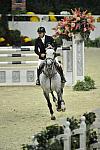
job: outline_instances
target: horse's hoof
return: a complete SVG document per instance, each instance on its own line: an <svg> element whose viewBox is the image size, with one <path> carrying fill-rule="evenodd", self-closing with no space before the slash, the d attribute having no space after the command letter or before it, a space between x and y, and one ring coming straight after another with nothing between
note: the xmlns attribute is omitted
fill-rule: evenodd
<svg viewBox="0 0 100 150"><path fill-rule="evenodd" d="M57 108L57 111L60 112L62 111L61 108Z"/></svg>
<svg viewBox="0 0 100 150"><path fill-rule="evenodd" d="M56 120L56 117L52 115L51 118L51 120Z"/></svg>
<svg viewBox="0 0 100 150"><path fill-rule="evenodd" d="M61 112L65 112L66 108L65 108L61 110L63 111Z"/></svg>
<svg viewBox="0 0 100 150"><path fill-rule="evenodd" d="M65 104L63 101L61 104L61 111L64 112L65 112L66 109Z"/></svg>
<svg viewBox="0 0 100 150"><path fill-rule="evenodd" d="M40 82L38 78L36 81L36 85L40 85Z"/></svg>

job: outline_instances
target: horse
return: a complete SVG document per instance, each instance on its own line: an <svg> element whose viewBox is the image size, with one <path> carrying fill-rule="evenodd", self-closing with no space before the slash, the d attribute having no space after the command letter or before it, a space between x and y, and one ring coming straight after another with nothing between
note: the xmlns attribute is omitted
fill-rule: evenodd
<svg viewBox="0 0 100 150"><path fill-rule="evenodd" d="M58 113L60 111L65 111L66 107L65 109L65 103L62 97L63 93L64 83L61 83L61 79L60 75L57 70L55 66L56 57L59 56L59 53L56 53L53 48L47 48L46 51L46 59L44 61L44 66L42 70L42 73L40 75L40 83L42 90L43 88L43 93L47 101L48 106L51 116L51 120L55 120L56 118L54 114L53 108L52 107L52 103L51 105L49 94L51 93L54 103L55 102L57 109ZM53 92L55 91L57 95L57 99L55 96Z"/></svg>

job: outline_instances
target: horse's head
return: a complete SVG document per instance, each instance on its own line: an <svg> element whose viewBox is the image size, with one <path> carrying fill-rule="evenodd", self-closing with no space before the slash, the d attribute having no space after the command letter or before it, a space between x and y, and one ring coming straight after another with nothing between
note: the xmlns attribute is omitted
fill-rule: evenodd
<svg viewBox="0 0 100 150"><path fill-rule="evenodd" d="M55 57L60 56L60 53L55 52L53 47L50 45L46 48L46 60L48 58L55 59Z"/></svg>
<svg viewBox="0 0 100 150"><path fill-rule="evenodd" d="M46 49L46 53L45 66L45 72L49 74L48 75L52 76L53 75L54 75L56 71L55 66L55 60L56 62L55 57L60 56L60 53L56 53L54 50L54 49L50 44Z"/></svg>
<svg viewBox="0 0 100 150"><path fill-rule="evenodd" d="M45 74L49 77L51 77L54 71L54 67L55 57L55 52L53 48L54 47L50 47L50 46L46 48L46 54L45 65L44 70Z"/></svg>
<svg viewBox="0 0 100 150"><path fill-rule="evenodd" d="M50 46L46 48L46 59L50 58L53 59L54 59L54 54L55 52L52 46L50 48Z"/></svg>

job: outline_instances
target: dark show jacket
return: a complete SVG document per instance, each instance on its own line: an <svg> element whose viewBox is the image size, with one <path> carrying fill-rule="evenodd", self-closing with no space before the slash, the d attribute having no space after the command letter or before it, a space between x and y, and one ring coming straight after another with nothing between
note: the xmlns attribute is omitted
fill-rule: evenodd
<svg viewBox="0 0 100 150"><path fill-rule="evenodd" d="M40 37L38 37L35 41L35 50L34 48L35 53L40 57L38 58L43 60L46 58L44 57L45 58L41 57L41 54L45 54L46 52L46 46L47 48L48 44L51 44L54 48L55 52L57 48L57 47L56 43L55 43L53 38L50 36L45 35L45 39L44 44L42 41Z"/></svg>

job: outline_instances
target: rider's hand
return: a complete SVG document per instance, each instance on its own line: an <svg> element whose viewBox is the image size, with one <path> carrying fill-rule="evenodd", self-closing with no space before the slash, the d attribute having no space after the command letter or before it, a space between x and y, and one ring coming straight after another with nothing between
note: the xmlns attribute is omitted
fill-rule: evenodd
<svg viewBox="0 0 100 150"><path fill-rule="evenodd" d="M42 56L40 57L43 57L44 59L45 55L44 53L40 55Z"/></svg>

